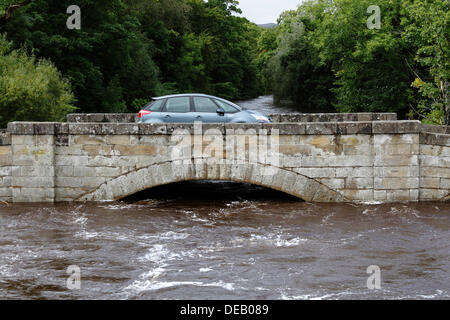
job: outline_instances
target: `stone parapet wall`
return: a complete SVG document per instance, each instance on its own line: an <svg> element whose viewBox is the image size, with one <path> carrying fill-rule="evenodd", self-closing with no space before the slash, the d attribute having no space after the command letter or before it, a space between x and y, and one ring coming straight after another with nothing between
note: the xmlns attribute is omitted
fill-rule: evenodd
<svg viewBox="0 0 450 320"><path fill-rule="evenodd" d="M179 181L198 179L238 181L261 185L295 195L305 200L318 202L371 201L391 202L445 199L449 195L450 165L450 134L445 133L447 128L430 128L417 121L378 121L321 122L303 122L260 124L204 124L200 126L203 137L194 136L199 127L192 124L150 124L102 122L92 123L48 123L15 122L8 124L8 132L0 136L4 145L0 145L0 200L11 202L82 201L116 200L149 187ZM238 157L227 147L227 141L245 141L245 156L249 157L249 147L268 148L280 158L276 164L259 160L249 163L210 162L216 158L216 152L204 155L212 141L218 142L225 147L219 150L219 158L231 155L235 161ZM173 157L178 141L173 137L181 129L191 143L181 149L180 155L190 163L178 164ZM200 156L195 156L195 150L201 142ZM266 140L256 137L260 133L267 133Z"/></svg>
<svg viewBox="0 0 450 320"><path fill-rule="evenodd" d="M422 124L421 127L421 132L424 133L431 133L446 134L450 134L450 126L438 125L434 125Z"/></svg>
<svg viewBox="0 0 450 320"><path fill-rule="evenodd" d="M420 200L425 201L430 200L441 199L450 200L450 134L428 133L422 133L420 136L420 156L419 160L420 164ZM441 132L448 132L449 127L445 128L445 130L441 127ZM433 131L427 126L427 131Z"/></svg>
<svg viewBox="0 0 450 320"><path fill-rule="evenodd" d="M71 114L67 115L67 122L76 122L80 123L87 122L97 122L126 123L130 123L137 122L138 118L137 117L137 113L93 113L89 114Z"/></svg>
<svg viewBox="0 0 450 320"><path fill-rule="evenodd" d="M0 201L12 202L12 189L10 188L11 184L11 169L12 161L11 142L11 138L9 133L5 130L0 130Z"/></svg>
<svg viewBox="0 0 450 320"><path fill-rule="evenodd" d="M319 114L307 113L291 113L289 114L272 114L268 116L276 123L283 122L333 122L356 121L392 121L397 120L397 113L323 113ZM69 114L67 117L67 122L75 122L79 123L94 122L130 123L137 122L138 118L136 113L119 113L115 114L107 113L97 113L93 114Z"/></svg>
<svg viewBox="0 0 450 320"><path fill-rule="evenodd" d="M319 135L326 134L337 135L360 134L388 134L421 133L421 123L418 121L376 121L372 122L324 122L302 123L278 123L256 124L224 124L206 123L202 124L203 132L212 129L218 130L225 135L228 130L232 130L241 129L245 130L252 129L257 131L262 129L271 130L279 130L280 134L293 135ZM184 129L194 134L195 124L189 123L68 123L46 122L12 122L8 124L8 131L10 135L54 135L58 136L71 135L121 135L125 134L140 135L171 135L176 129ZM441 135L445 138L446 135Z"/></svg>
<svg viewBox="0 0 450 320"><path fill-rule="evenodd" d="M288 114L274 114L270 115L270 116L274 122L335 122L358 121L393 121L397 120L397 113L316 113L290 113Z"/></svg>

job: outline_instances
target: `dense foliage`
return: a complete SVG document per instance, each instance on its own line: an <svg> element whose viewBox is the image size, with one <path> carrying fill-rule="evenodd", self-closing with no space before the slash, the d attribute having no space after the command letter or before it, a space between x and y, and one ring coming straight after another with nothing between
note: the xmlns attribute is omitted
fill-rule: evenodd
<svg viewBox="0 0 450 320"><path fill-rule="evenodd" d="M397 112L401 118L414 118L433 123L450 123L449 81L450 71L450 2L446 0L380 0L375 3L380 8L381 28L369 28L367 22L375 12L367 9L374 4L372 0L311 0L299 1L299 9L285 12L279 17L277 28L263 29L236 14L240 13L238 0L0 0L0 32L6 35L23 57L30 55L34 65L39 64L36 59L44 58L52 62L71 83L62 89L69 97L72 89L76 99L75 106L82 112L120 112L135 111L155 95L188 92L204 92L233 100L251 98L263 94L273 94L276 104L291 103L301 112L339 111L344 112L363 112L382 111ZM67 7L74 4L81 7L81 30L66 29ZM3 114L4 121L13 118Z"/></svg>
<svg viewBox="0 0 450 320"><path fill-rule="evenodd" d="M68 81L64 79L51 62L44 60L38 60L34 57L29 55L23 50L12 50L12 43L5 40L4 36L0 38L0 127L5 127L8 121L28 121L32 120L43 121L64 121L66 114L75 110L72 105L73 101L73 96L70 90L70 85Z"/></svg>
<svg viewBox="0 0 450 320"><path fill-rule="evenodd" d="M81 112L119 112L134 111L153 96L177 92L205 92L231 99L256 97L260 90L257 68L253 58L259 29L245 19L232 15L238 11L237 1L229 0L148 0L34 0L29 4L15 11L10 20L0 29L18 46L24 46L38 57L49 58L70 81L77 100L77 106ZM75 4L81 8L81 30L70 30L66 29L67 7Z"/></svg>
<svg viewBox="0 0 450 320"><path fill-rule="evenodd" d="M374 2L370 0L315 0L303 2L296 11L285 12L280 18L276 36L277 48L273 50L273 41L265 46L272 58L263 63L265 81L271 83L275 101L290 100L302 111L337 109L342 112L362 112L383 111L398 112L400 117L409 117L424 119L429 122L450 124L449 87L450 59L449 50L450 26L450 2L446 0L380 0L375 3L380 7L381 21L381 28L368 28L367 23L373 13L368 9Z"/></svg>

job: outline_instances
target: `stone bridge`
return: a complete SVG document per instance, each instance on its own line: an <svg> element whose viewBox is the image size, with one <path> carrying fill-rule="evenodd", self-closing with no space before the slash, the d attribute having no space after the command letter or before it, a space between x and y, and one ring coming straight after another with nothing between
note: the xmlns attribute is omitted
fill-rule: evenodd
<svg viewBox="0 0 450 320"><path fill-rule="evenodd" d="M395 114L364 113L360 114L307 114L273 115L274 124L135 124L134 114L70 114L66 123L11 122L0 136L0 201L13 202L53 202L118 200L135 193L156 186L188 180L220 180L250 183L282 191L307 201L322 202L362 202L433 201L448 200L450 191L450 127L424 125L417 121L397 121ZM242 141L236 147L228 142ZM258 150L256 156L252 155L251 148Z"/></svg>

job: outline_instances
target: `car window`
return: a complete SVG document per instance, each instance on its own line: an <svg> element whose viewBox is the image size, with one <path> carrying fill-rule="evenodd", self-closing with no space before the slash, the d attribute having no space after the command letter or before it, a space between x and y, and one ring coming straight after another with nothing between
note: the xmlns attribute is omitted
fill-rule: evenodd
<svg viewBox="0 0 450 320"><path fill-rule="evenodd" d="M145 110L149 111L158 112L160 111L163 104L164 100L157 100L155 101L154 101L145 107Z"/></svg>
<svg viewBox="0 0 450 320"><path fill-rule="evenodd" d="M224 109L226 113L235 113L239 111L239 110L232 106L222 101L215 99L214 100L218 105Z"/></svg>
<svg viewBox="0 0 450 320"><path fill-rule="evenodd" d="M215 113L216 113L218 107L217 106L211 99L202 97L194 97L194 101L195 107L196 112Z"/></svg>
<svg viewBox="0 0 450 320"><path fill-rule="evenodd" d="M169 98L167 101L166 106L166 110L167 112L176 113L185 113L190 112L190 101L189 97L178 97L176 98Z"/></svg>

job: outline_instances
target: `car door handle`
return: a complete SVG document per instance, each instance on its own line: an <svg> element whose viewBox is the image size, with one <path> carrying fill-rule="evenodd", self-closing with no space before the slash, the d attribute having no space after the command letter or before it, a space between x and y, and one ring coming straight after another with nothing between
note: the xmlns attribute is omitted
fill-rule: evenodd
<svg viewBox="0 0 450 320"><path fill-rule="evenodd" d="M165 118L171 118L171 116L170 115L166 115Z"/></svg>
<svg viewBox="0 0 450 320"><path fill-rule="evenodd" d="M199 115L200 116L196 116L196 119L201 119L203 117Z"/></svg>

